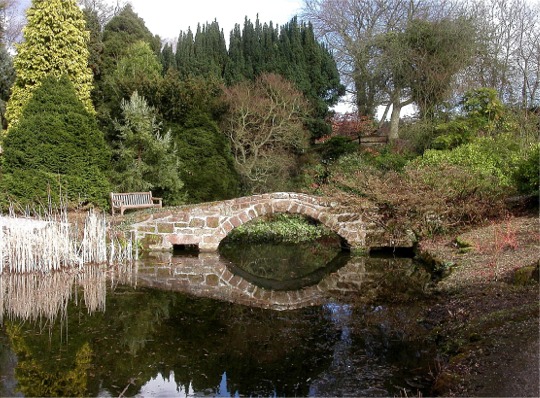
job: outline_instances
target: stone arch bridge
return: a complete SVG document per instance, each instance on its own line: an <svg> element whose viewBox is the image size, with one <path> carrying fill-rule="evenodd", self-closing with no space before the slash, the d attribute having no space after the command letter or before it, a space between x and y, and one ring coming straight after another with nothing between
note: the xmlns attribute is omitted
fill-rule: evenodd
<svg viewBox="0 0 540 398"><path fill-rule="evenodd" d="M376 208L367 205L363 208L352 208L345 203L340 203L327 198L298 193L287 193L281 192L256 195L223 201L171 208L153 212L144 220L131 225L137 242L145 251L162 251L171 250L176 246L196 246L202 252L210 252L218 250L220 242L235 228L247 222L265 215L280 213L300 214L320 222L340 236L352 250L367 250L371 247L404 246L384 237L384 230L381 226Z"/></svg>

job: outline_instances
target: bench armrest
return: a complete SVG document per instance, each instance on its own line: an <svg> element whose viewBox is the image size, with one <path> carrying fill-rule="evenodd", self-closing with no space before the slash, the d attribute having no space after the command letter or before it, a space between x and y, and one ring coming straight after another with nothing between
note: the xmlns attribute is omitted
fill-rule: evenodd
<svg viewBox="0 0 540 398"><path fill-rule="evenodd" d="M160 204L161 206L162 202L162 198L156 197L152 197L152 199L151 197L152 201L157 201L159 205Z"/></svg>

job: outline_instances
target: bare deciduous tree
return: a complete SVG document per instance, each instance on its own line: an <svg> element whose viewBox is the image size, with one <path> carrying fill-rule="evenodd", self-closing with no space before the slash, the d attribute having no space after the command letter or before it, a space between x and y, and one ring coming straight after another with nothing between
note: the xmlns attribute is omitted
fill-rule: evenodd
<svg viewBox="0 0 540 398"><path fill-rule="evenodd" d="M127 0L117 0L113 6L110 1L102 0L77 0L79 6L85 9L96 12L100 26L102 27L113 17L127 4Z"/></svg>
<svg viewBox="0 0 540 398"><path fill-rule="evenodd" d="M254 192L260 192L270 187L274 188L287 179L295 165L295 155L304 150L308 146L309 134L303 124L303 119L307 114L309 106L302 94L289 82L280 76L273 74L263 74L254 83L245 81L225 90L224 99L230 108L222 124L222 130L230 140L237 170L243 179L247 188Z"/></svg>
<svg viewBox="0 0 540 398"><path fill-rule="evenodd" d="M5 46L6 49L13 50L14 48L14 44L21 40L22 35L22 31L26 23L25 12L25 3L17 0L0 0L0 43ZM30 1L26 3L29 5Z"/></svg>
<svg viewBox="0 0 540 398"><path fill-rule="evenodd" d="M496 89L506 103L519 105L525 108L540 104L540 1L533 2L525 0L484 0L469 3L469 14L476 16L482 46L473 68L466 73L468 77L465 81L471 89L481 86Z"/></svg>
<svg viewBox="0 0 540 398"><path fill-rule="evenodd" d="M422 0L304 0L304 8L303 17L311 21L320 37L325 40L333 51L341 74L350 91L354 95L358 113L362 116L373 117L378 106L386 106L385 116L391 107L391 123L390 139L398 138L399 117L402 108L418 99L411 88L414 79L405 76L412 67L420 67L419 51L414 52L407 48L407 41L400 38L412 23L419 20L432 22L456 18L460 15L461 7L456 3L450 1ZM422 74L419 70L417 75Z"/></svg>

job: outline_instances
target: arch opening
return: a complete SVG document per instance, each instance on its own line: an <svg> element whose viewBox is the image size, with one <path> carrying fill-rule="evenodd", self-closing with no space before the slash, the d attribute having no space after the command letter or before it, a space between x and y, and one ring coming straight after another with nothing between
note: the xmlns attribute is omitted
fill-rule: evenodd
<svg viewBox="0 0 540 398"><path fill-rule="evenodd" d="M325 275L346 263L343 257L351 255L348 252L349 247L344 239L317 220L300 214L273 213L248 221L232 230L221 242L218 249L220 254L230 262L232 272L246 279L246 275L250 275L258 286L278 288L308 285L318 283ZM269 281L267 285L259 281Z"/></svg>
<svg viewBox="0 0 540 398"><path fill-rule="evenodd" d="M200 252L199 246L195 244L174 244L173 247L173 255L178 256L198 256Z"/></svg>

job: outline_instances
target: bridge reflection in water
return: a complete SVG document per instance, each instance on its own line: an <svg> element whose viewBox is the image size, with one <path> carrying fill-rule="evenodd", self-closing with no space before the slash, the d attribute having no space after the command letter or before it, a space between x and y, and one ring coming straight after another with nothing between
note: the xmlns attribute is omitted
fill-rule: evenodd
<svg viewBox="0 0 540 398"><path fill-rule="evenodd" d="M369 298L374 296L402 294L398 290L421 293L430 282L430 275L425 271L414 272L411 259L377 259L361 256L338 256L325 267L296 280L278 281L266 280L250 275L217 253L200 253L194 256L174 256L169 253L159 253L143 260L109 269L104 266L88 266L77 272L57 272L49 274L10 274L0 275L0 324L3 318L30 320L47 319L52 321L63 316L67 302L77 294L77 287L82 288L84 302L89 313L105 311L108 285L128 285L135 288L144 287L176 292L249 306L277 310L297 309L327 303L331 298L353 293L356 298Z"/></svg>
<svg viewBox="0 0 540 398"><path fill-rule="evenodd" d="M339 256L323 269L296 280L280 282L268 280L250 275L217 253L200 253L195 256L173 256L167 253L159 253L143 261L139 260L137 282L138 286L142 286L191 294L196 296L212 298L255 307L278 310L296 309L325 303L333 295L360 291L365 273L365 257ZM297 283L309 286L297 288Z"/></svg>

